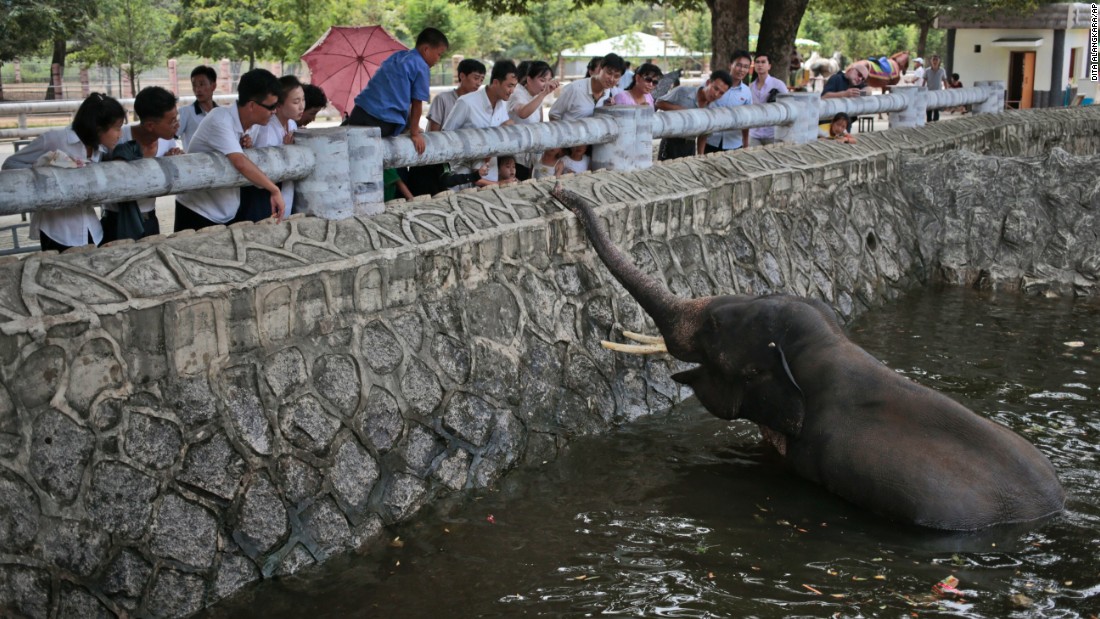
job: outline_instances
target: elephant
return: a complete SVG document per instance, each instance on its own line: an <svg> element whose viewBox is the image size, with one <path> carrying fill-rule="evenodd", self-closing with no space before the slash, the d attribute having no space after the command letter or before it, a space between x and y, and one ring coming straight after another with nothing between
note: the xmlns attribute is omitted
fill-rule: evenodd
<svg viewBox="0 0 1100 619"><path fill-rule="evenodd" d="M971 531L1004 524L1032 522L1062 512L1066 497L1052 464L1037 448L1010 429L980 416L948 397L900 375L847 338L834 311L822 301L781 294L759 296L725 295L686 300L672 294L662 283L644 273L610 240L607 228L588 201L558 184L551 194L579 218L599 258L654 322L662 337L627 336L645 342L643 346L612 345L608 348L644 353L661 351L696 366L671 377L690 388L703 406L717 417L729 420L741 418L754 422L792 471L860 507L895 521L941 530Z"/></svg>

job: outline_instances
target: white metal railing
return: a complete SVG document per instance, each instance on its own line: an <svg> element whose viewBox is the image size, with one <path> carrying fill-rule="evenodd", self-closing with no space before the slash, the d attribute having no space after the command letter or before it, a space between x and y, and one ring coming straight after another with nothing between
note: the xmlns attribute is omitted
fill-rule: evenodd
<svg viewBox="0 0 1100 619"><path fill-rule="evenodd" d="M851 115L889 113L891 127L924 125L925 110L974 104L976 112L989 113L1003 110L1004 92L1003 82L989 82L970 88L931 92L915 86L895 87L890 95L821 100L818 93L793 93L768 104L655 113L647 106L612 106L598 109L595 116L581 120L515 125L494 128L425 133L426 153L418 155L407 137L380 138L377 128L343 127L299 131L295 145L247 151L249 157L273 180L297 179L296 198L309 214L332 219L382 211L382 169L477 159L495 155L543 151L549 148L593 144L592 169L630 170L652 166L652 141L657 138L694 136L718 131L775 126L778 141L807 142L817 139L817 124L842 111ZM193 190L246 185L247 181L219 154L196 154L131 162L110 162L78 169L45 168L0 172L0 215L159 196Z"/></svg>

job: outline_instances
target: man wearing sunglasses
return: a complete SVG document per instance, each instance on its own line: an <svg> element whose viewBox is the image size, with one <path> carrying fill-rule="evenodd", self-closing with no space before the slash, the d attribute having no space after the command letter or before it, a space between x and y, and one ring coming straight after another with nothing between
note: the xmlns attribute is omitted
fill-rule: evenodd
<svg viewBox="0 0 1100 619"><path fill-rule="evenodd" d="M251 126L267 124L277 107L281 85L277 78L267 70L255 69L242 75L238 84L238 100L236 106L217 106L203 118L189 145L188 153L212 152L226 155L233 167L254 185L269 192L272 216L282 220L285 207L281 191L260 169L245 156L240 140ZM240 205L240 189L235 187L202 190L184 193L177 196L174 230L199 229L215 225L227 224L234 220Z"/></svg>
<svg viewBox="0 0 1100 619"><path fill-rule="evenodd" d="M870 69L865 61L858 61L851 64L845 71L837 73L830 77L823 89L821 99L848 97L858 97L862 95Z"/></svg>

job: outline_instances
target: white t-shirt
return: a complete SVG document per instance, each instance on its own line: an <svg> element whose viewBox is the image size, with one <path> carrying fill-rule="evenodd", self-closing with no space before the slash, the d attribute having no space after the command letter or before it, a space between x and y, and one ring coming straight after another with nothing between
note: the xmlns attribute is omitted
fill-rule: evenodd
<svg viewBox="0 0 1100 619"><path fill-rule="evenodd" d="M530 103L535 98L524 85L517 85L508 102L508 110L510 119L517 124L535 124L543 121L543 110L541 105L525 118L519 115L519 110ZM517 163L532 168L541 156L541 151L526 153L516 153Z"/></svg>
<svg viewBox="0 0 1100 619"><path fill-rule="evenodd" d="M442 130L449 131L472 128L488 128L500 126L509 120L507 102L503 100L498 100L495 106L491 105L487 92L487 86L478 90L459 97L454 107L448 114ZM451 166L454 173L467 173L477 169L482 165L481 160L452 162ZM494 156L489 162L489 174L486 179L495 181L497 177L497 163Z"/></svg>
<svg viewBox="0 0 1100 619"><path fill-rule="evenodd" d="M283 141L288 132L283 126L277 115L272 115L267 125L253 125L248 132L252 139L254 148L284 146ZM281 191L286 207L285 213L291 214L295 192L293 180L283 180L280 185ZM289 133L293 134L297 128L296 122L288 118Z"/></svg>
<svg viewBox="0 0 1100 619"><path fill-rule="evenodd" d="M428 120L437 123L442 128L449 113L453 108L459 97L457 88L437 95L430 103L428 115Z"/></svg>
<svg viewBox="0 0 1100 619"><path fill-rule="evenodd" d="M562 95L552 104L549 115L551 121L564 120L574 120L593 116L595 108L603 104L611 96L610 89L605 89L598 98L594 96L592 89L592 77L570 83L562 88Z"/></svg>
<svg viewBox="0 0 1100 619"><path fill-rule="evenodd" d="M575 174L579 174L589 170L590 157L586 154L579 161L574 159L568 155L562 157L561 161L566 172L571 172Z"/></svg>
<svg viewBox="0 0 1100 619"><path fill-rule="evenodd" d="M237 105L219 106L206 115L190 142L189 153L219 153L225 155L244 152L239 142L244 133ZM177 198L178 203L187 207L211 221L224 224L230 222L240 208L240 190L236 187L200 190L179 194Z"/></svg>
<svg viewBox="0 0 1100 619"><path fill-rule="evenodd" d="M38 210L31 213L29 233L30 239L40 239L39 231L43 232L56 242L71 247L87 245L89 233L95 244L102 242L103 230L92 206L79 206L64 209ZM41 156L53 151L62 151L76 161L88 163L99 162L108 152L105 146L99 145L88 158L85 146L71 127L53 130L41 135L29 144L3 161L2 170L30 169Z"/></svg>
<svg viewBox="0 0 1100 619"><path fill-rule="evenodd" d="M183 149L188 152L189 144L202 121L208 113L203 111L197 101L189 105L183 106L178 109L180 126L179 131L179 136ZM214 107L211 111L219 107L215 102Z"/></svg>

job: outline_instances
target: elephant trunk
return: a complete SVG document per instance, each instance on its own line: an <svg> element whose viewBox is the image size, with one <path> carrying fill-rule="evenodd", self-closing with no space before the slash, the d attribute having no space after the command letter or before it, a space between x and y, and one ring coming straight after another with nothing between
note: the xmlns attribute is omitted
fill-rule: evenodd
<svg viewBox="0 0 1100 619"><path fill-rule="evenodd" d="M610 239L608 230L601 219L595 215L589 202L575 193L564 188L558 182L551 194L576 215L581 222L597 254L615 277L629 293L654 320L663 337L669 353L681 360L697 363L701 358L693 341L696 330L689 325L698 325L702 308L706 304L701 301L680 299L674 295L661 283L638 268Z"/></svg>

